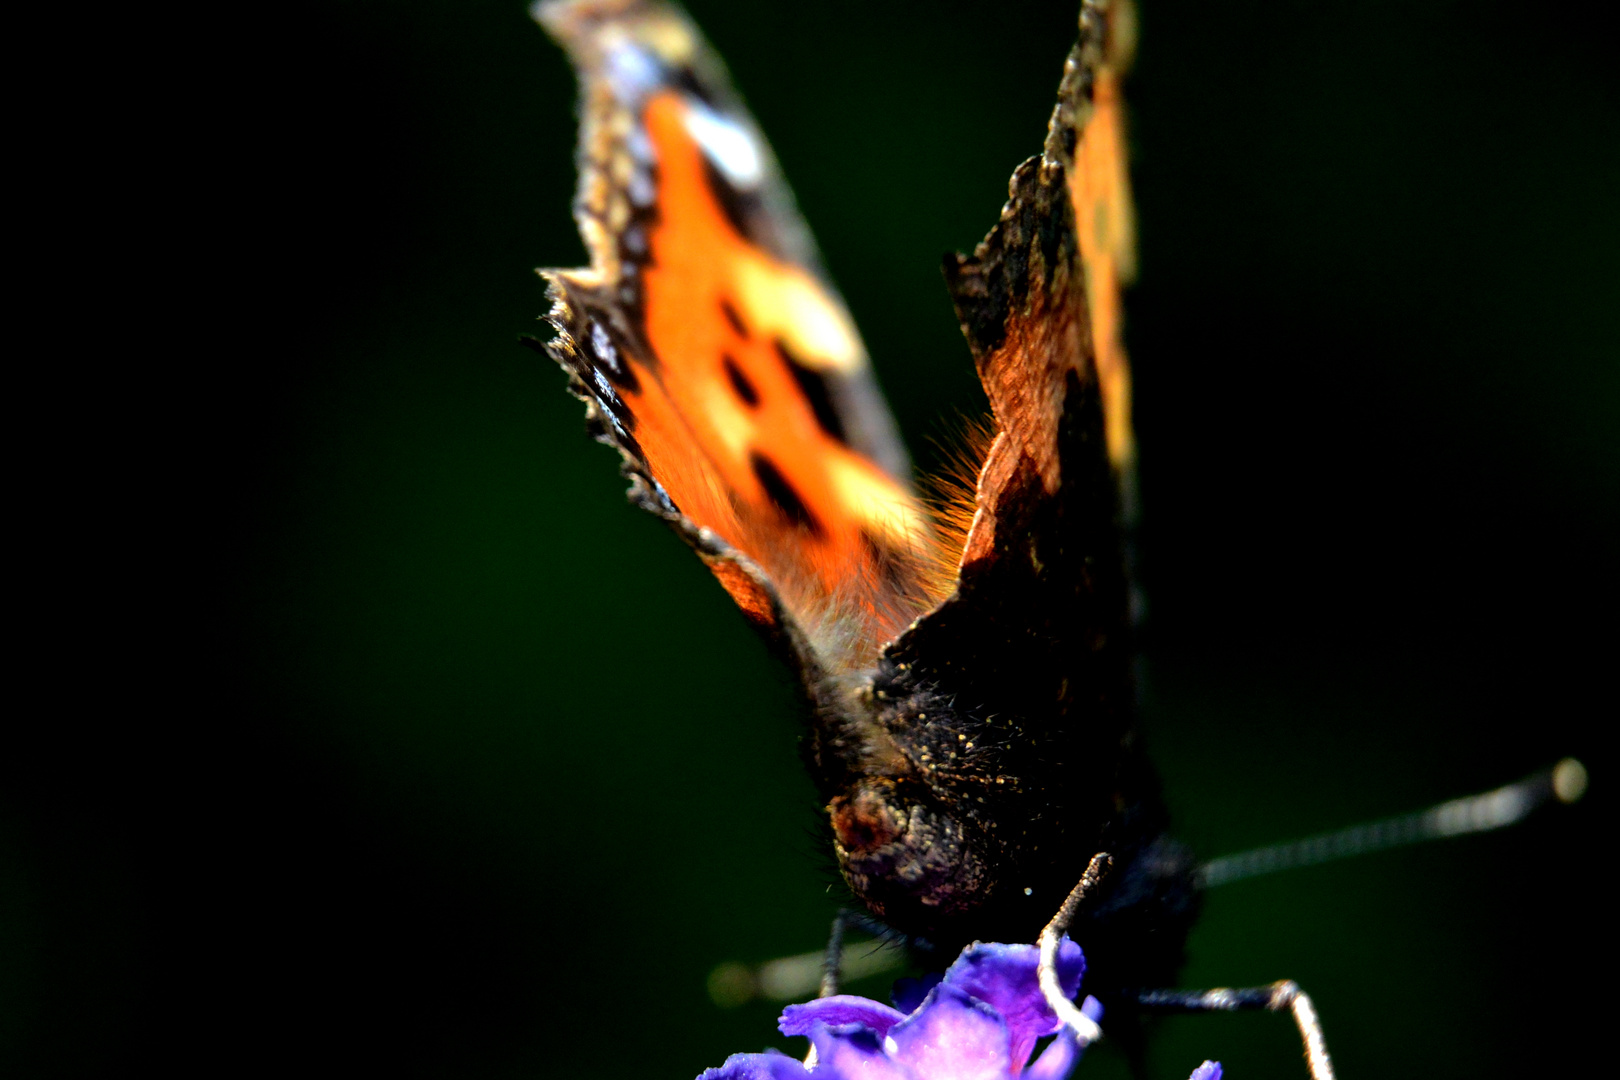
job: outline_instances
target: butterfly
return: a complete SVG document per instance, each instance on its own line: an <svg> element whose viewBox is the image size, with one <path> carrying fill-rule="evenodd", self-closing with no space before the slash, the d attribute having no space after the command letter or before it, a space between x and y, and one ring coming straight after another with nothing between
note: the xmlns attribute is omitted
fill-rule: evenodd
<svg viewBox="0 0 1620 1080"><path fill-rule="evenodd" d="M804 755L822 796L833 849L848 889L886 926L947 956L969 940L1032 940L1098 851L1111 852L1115 866L1074 927L1091 963L1090 985L1163 985L1173 975L1196 905L1191 861L1165 834L1165 812L1134 727L1131 597L1124 539L1134 455L1119 292L1132 270L1133 233L1118 79L1128 59L1129 28L1102 3L1085 3L1042 151L1016 168L1000 219L973 253L946 260L946 281L993 417L964 489L930 502L918 494L856 328L825 274L766 143L694 26L663 4L588 1L540 7L539 19L568 51L582 82L576 216L591 266L544 272L554 337L538 345L567 371L595 437L620 451L633 502L667 522L696 552L747 617L797 673L812 708Z"/></svg>

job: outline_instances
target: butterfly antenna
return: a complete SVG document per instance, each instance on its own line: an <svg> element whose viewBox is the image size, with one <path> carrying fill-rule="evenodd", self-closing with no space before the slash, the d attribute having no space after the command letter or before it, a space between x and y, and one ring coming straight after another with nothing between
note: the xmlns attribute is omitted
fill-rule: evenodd
<svg viewBox="0 0 1620 1080"><path fill-rule="evenodd" d="M1585 766L1575 758L1565 758L1554 765L1516 782L1488 792L1444 802L1428 809L1379 820L1287 843L1272 845L1213 859L1198 869L1202 885L1209 887L1427 841L1501 829L1523 821L1538 808L1551 802L1571 804L1583 797L1589 780Z"/></svg>

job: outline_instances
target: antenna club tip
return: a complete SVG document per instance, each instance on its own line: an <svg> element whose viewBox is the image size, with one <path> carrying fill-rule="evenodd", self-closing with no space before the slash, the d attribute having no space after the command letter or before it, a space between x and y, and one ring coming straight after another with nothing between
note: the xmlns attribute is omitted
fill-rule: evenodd
<svg viewBox="0 0 1620 1080"><path fill-rule="evenodd" d="M1572 757L1567 757L1558 762L1553 768L1552 777L1552 786L1555 797L1564 804L1571 804L1580 800L1587 790L1589 775L1585 766L1578 760Z"/></svg>

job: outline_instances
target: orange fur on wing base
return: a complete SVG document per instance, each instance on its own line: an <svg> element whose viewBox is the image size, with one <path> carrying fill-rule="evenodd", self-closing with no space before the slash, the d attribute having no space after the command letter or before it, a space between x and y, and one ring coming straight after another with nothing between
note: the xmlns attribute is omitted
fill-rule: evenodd
<svg viewBox="0 0 1620 1080"><path fill-rule="evenodd" d="M927 553L924 588L932 608L950 596L954 588L977 508L980 477L997 433L993 415L978 418L962 417L959 429L939 442L944 453L939 472L920 478L924 501L934 525L934 541Z"/></svg>

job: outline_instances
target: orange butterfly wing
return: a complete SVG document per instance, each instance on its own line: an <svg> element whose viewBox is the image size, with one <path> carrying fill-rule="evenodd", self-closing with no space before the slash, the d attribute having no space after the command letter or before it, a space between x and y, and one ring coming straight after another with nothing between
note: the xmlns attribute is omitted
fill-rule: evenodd
<svg viewBox="0 0 1620 1080"><path fill-rule="evenodd" d="M863 345L842 303L818 273L813 251L764 141L727 86L723 72L685 17L660 4L586 0L541 7L539 20L568 50L580 77L583 102L577 217L592 259L589 270L546 272L557 335L545 348L572 373L602 439L622 450L636 500L669 520L699 551L743 610L760 625L809 634L819 655L834 666L863 661L932 601L926 582L933 536L927 517L903 476L907 461L868 369Z"/></svg>

